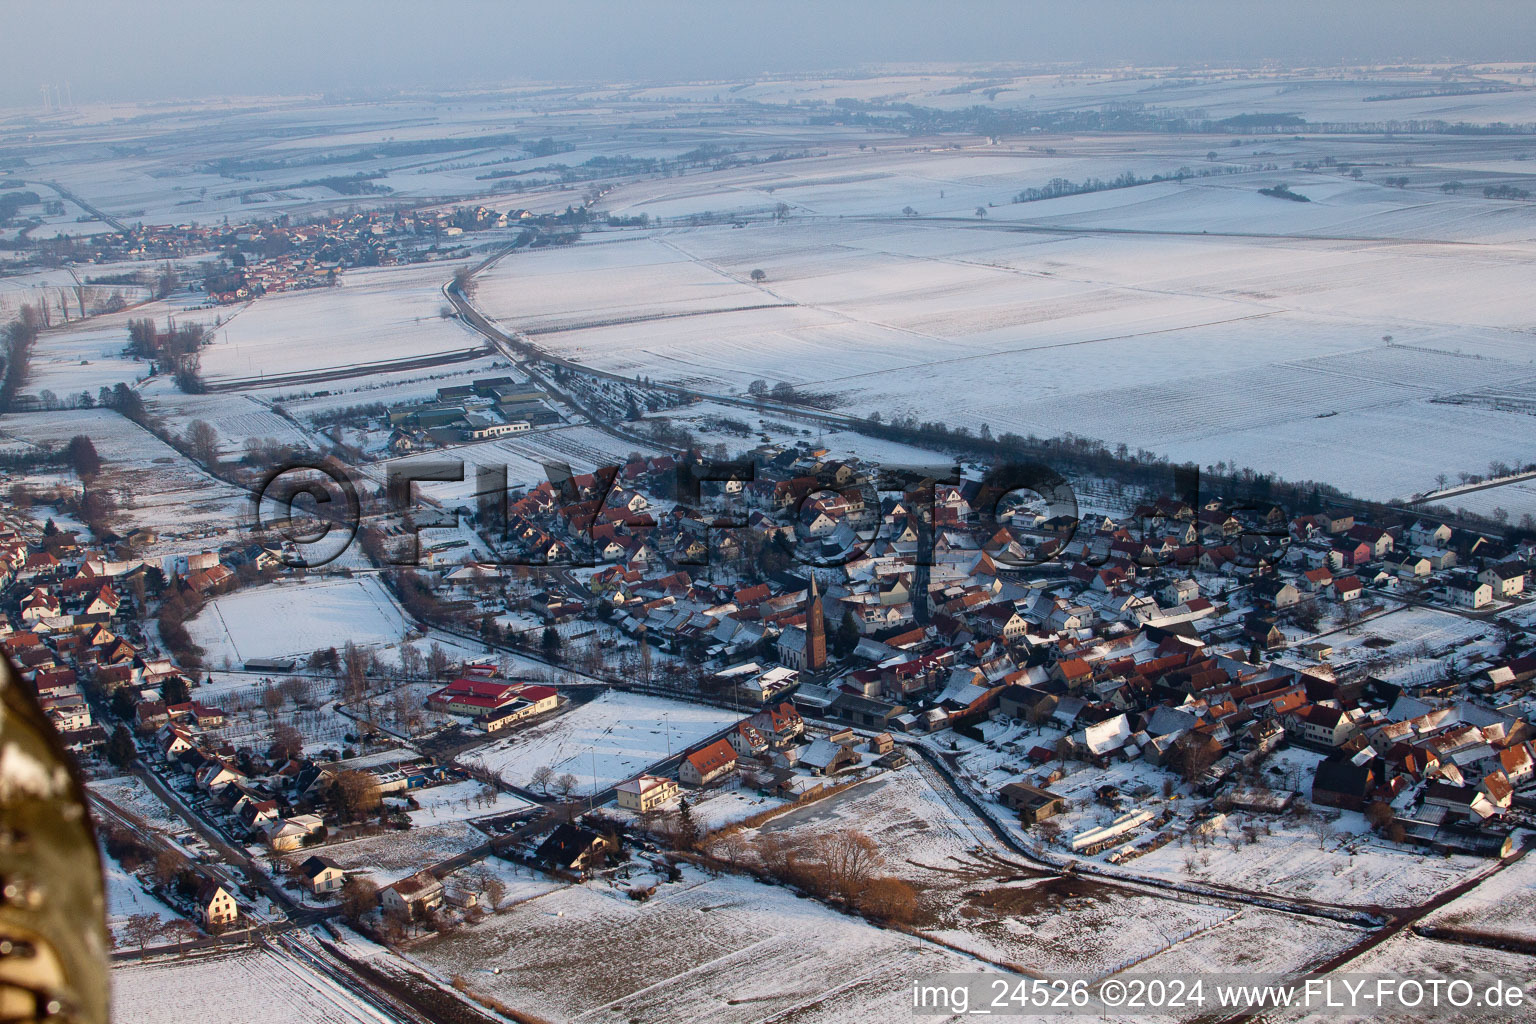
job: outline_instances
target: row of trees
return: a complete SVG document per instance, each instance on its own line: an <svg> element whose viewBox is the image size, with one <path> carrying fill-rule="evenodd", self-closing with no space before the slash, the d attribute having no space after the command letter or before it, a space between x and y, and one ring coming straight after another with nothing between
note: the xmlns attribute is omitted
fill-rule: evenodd
<svg viewBox="0 0 1536 1024"><path fill-rule="evenodd" d="M17 318L7 325L4 340L4 370L0 377L0 413L12 412L17 397L29 378L32 352L42 326L42 318L37 308L31 305L22 305Z"/></svg>

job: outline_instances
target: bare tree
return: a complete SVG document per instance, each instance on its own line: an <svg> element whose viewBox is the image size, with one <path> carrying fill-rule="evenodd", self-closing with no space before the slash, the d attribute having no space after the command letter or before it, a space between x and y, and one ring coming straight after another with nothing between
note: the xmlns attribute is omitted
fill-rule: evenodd
<svg viewBox="0 0 1536 1024"><path fill-rule="evenodd" d="M218 449L219 437L215 428L206 421L200 419L191 421L186 430L184 440L193 459L211 469L216 468L219 461Z"/></svg>
<svg viewBox="0 0 1536 1024"><path fill-rule="evenodd" d="M132 914L127 918L123 930L126 938L138 947L142 955L151 941L162 933L162 926L159 915L151 913Z"/></svg>
<svg viewBox="0 0 1536 1024"><path fill-rule="evenodd" d="M489 905L492 911L499 909L500 905L506 894L506 885L494 874L487 872L480 878L480 888L485 900Z"/></svg>
<svg viewBox="0 0 1536 1024"><path fill-rule="evenodd" d="M347 877L341 891L341 912L347 920L355 924L378 904L378 886L368 879L357 876Z"/></svg>
<svg viewBox="0 0 1536 1024"><path fill-rule="evenodd" d="M275 728L271 752L274 757L287 758L295 758L302 754L304 745L304 736L297 727L289 723L279 723Z"/></svg>
<svg viewBox="0 0 1536 1024"><path fill-rule="evenodd" d="M448 653L439 643L432 643L427 656L427 670L429 678L436 679L443 677L448 671L450 660Z"/></svg>
<svg viewBox="0 0 1536 1024"><path fill-rule="evenodd" d="M461 266L453 274L453 288L467 298L473 297L476 286L473 267L467 266Z"/></svg>
<svg viewBox="0 0 1536 1024"><path fill-rule="evenodd" d="M175 882L186 865L185 859L174 851L167 849L157 854L154 867L154 878L158 885L168 886Z"/></svg>
<svg viewBox="0 0 1536 1024"><path fill-rule="evenodd" d="M821 838L816 845L815 853L824 866L834 891L846 899L852 899L865 889L876 868L885 861L874 840L866 834L857 830L849 829L836 832Z"/></svg>
<svg viewBox="0 0 1536 1024"><path fill-rule="evenodd" d="M547 765L543 765L534 770L530 779L530 784L539 788L543 794L547 796L555 775L554 769Z"/></svg>

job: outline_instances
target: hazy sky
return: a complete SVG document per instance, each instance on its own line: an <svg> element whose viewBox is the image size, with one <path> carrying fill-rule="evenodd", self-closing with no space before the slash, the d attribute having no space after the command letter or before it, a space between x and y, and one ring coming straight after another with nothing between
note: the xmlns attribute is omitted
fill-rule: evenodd
<svg viewBox="0 0 1536 1024"><path fill-rule="evenodd" d="M749 3L732 0L551 0L497 3L486 0L309 0L76 2L72 0L0 0L0 25L9 44L0 71L0 103L36 104L41 84L69 81L76 101L479 85L521 80L675 80L842 68L873 62L1045 60L1183 63L1277 60L1311 63L1393 59L1526 60L1536 33L1534 0L938 0L759 0Z"/></svg>

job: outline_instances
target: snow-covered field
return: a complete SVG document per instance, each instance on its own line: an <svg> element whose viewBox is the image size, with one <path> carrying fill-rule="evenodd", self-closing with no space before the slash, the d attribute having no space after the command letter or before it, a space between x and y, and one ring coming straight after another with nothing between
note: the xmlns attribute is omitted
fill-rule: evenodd
<svg viewBox="0 0 1536 1024"><path fill-rule="evenodd" d="M762 834L801 839L843 829L861 830L876 840L886 861L878 870L907 880L918 892L920 931L996 962L1019 964L1032 970L1101 974L1134 964L1156 970L1181 970L1184 963L1223 963L1233 970L1293 970L1346 946L1359 937L1353 929L1282 914L1103 884L1094 880L1044 877L1022 862L977 852L983 827L970 812L946 799L927 777L926 770L915 766L884 774L843 793L778 816L760 828ZM1246 955L1234 939L1268 930L1284 937Z"/></svg>
<svg viewBox="0 0 1536 1024"><path fill-rule="evenodd" d="M217 955L118 964L113 971L113 1020L119 1024L150 1022L157 1024L319 1024L387 1024L389 1019L332 979L287 953L267 947Z"/></svg>
<svg viewBox="0 0 1536 1024"><path fill-rule="evenodd" d="M202 420L213 426L219 438L219 450L222 458L236 460L269 440L280 444L314 449L321 446L308 433L251 395L228 393L187 395L166 386L156 390L150 403L155 412L164 417L171 428L183 435L191 421Z"/></svg>
<svg viewBox="0 0 1536 1024"><path fill-rule="evenodd" d="M483 339L460 322L438 315L446 301L439 289L453 275L453 264L431 264L399 268L360 268L347 271L339 287L313 289L269 295L256 300L215 330L215 342L202 351L203 377L214 382L242 381L258 387L264 378L347 368L361 370L372 365L483 348Z"/></svg>
<svg viewBox="0 0 1536 1024"><path fill-rule="evenodd" d="M363 648L398 643L408 626L403 614L376 575L349 578L312 579L251 588L214 599L188 626L195 642L205 648L210 665L239 664L250 658L304 657L316 650L338 647L349 639Z"/></svg>
<svg viewBox="0 0 1536 1024"><path fill-rule="evenodd" d="M1211 882L1285 899L1294 898L1357 906L1417 904L1487 868L1487 860L1465 856L1445 857L1387 845L1366 834L1363 818L1356 813L1340 819L1338 834L1321 843L1311 824L1266 816L1253 816L1252 821L1270 826L1271 833L1233 848L1230 839L1238 836L1246 815L1232 814L1229 828L1213 843L1197 848L1175 841L1125 865L1129 873L1169 879Z"/></svg>
<svg viewBox="0 0 1536 1024"><path fill-rule="evenodd" d="M1480 998L1487 983L1493 979L1518 986L1525 993L1521 1006L1487 1007L1474 1004L1449 1011L1443 1001L1438 1012L1450 1019L1478 1024L1522 1024L1530 1018L1530 1002L1536 998L1536 983L1533 979L1533 958L1516 953L1425 938L1405 929L1349 963L1342 971L1358 978L1363 975L1418 979L1437 977L1479 975L1484 979L1475 991ZM1427 1003L1407 1012L1388 1012L1366 1009L1363 1013L1340 1009L1304 1013L1298 1010L1264 1015L1277 1021L1326 1021L1338 1024L1412 1024L1432 1017Z"/></svg>
<svg viewBox="0 0 1536 1024"><path fill-rule="evenodd" d="M558 776L569 773L579 780L571 792L585 795L634 777L671 754L679 754L742 717L729 711L636 694L609 692L592 701L459 757L461 762L482 766L513 785L529 787L533 773L542 766L550 766Z"/></svg>
<svg viewBox="0 0 1536 1024"><path fill-rule="evenodd" d="M908 1012L911 978L926 973L980 970L985 964L919 938L879 928L777 889L734 876L707 879L688 870L682 882L665 885L648 902L632 902L620 891L594 886L570 886L534 899L446 937L431 939L412 950L411 957L446 979L460 975L469 987L543 1019L625 1022L707 1020L729 1024L790 1019L811 1024L891 1020Z"/></svg>
<svg viewBox="0 0 1536 1024"><path fill-rule="evenodd" d="M121 533L143 526L159 533L165 542L192 535L203 537L236 529L249 520L252 505L249 494L216 479L143 428L111 411L97 409L34 413L0 419L0 438L63 448L77 434L89 435L102 461L103 470L97 486L109 489L119 508L112 517ZM170 543L167 550L186 552L186 543ZM159 549L149 548L144 554L156 553Z"/></svg>
<svg viewBox="0 0 1536 1024"><path fill-rule="evenodd" d="M415 791L410 794L421 807L408 813L413 825L419 828L491 815L514 813L529 808L532 804L513 795L497 791L488 795L484 784L471 780L467 780Z"/></svg>
<svg viewBox="0 0 1536 1024"><path fill-rule="evenodd" d="M1479 883L1472 890L1431 914L1424 923L1428 926L1472 933L1482 936L1513 939L1536 944L1536 859L1527 856Z"/></svg>
<svg viewBox="0 0 1536 1024"><path fill-rule="evenodd" d="M1257 195L1260 176L1234 176L1021 204L1007 209L1029 229L983 220L812 221L683 230L512 255L488 271L481 304L556 354L624 375L639 374L712 393L741 395L752 380L787 381L852 413L913 414L922 420L1044 436L1074 433L1209 464L1233 461L1298 479L1320 479L1382 499L1431 489L1438 472L1483 471L1491 459L1519 462L1536 436L1536 419L1486 408L1431 402L1435 397L1536 378L1517 282L1536 259L1528 243L1536 212L1487 200L1425 195L1330 178L1317 183L1313 204L1280 203ZM1524 226L1508 239L1465 241L1469 220ZM1375 438L1371 460L1348 457L1360 436ZM1438 437L1430 452L1414 441L1428 428ZM1202 210L1218 219L1201 228Z"/></svg>

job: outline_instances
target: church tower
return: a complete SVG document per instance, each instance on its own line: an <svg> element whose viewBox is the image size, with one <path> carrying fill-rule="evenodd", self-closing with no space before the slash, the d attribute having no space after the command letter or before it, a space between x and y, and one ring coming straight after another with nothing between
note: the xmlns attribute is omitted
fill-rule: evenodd
<svg viewBox="0 0 1536 1024"><path fill-rule="evenodd" d="M809 602L806 613L806 669L813 673L821 671L826 666L826 641L822 602L813 572L810 578Z"/></svg>

